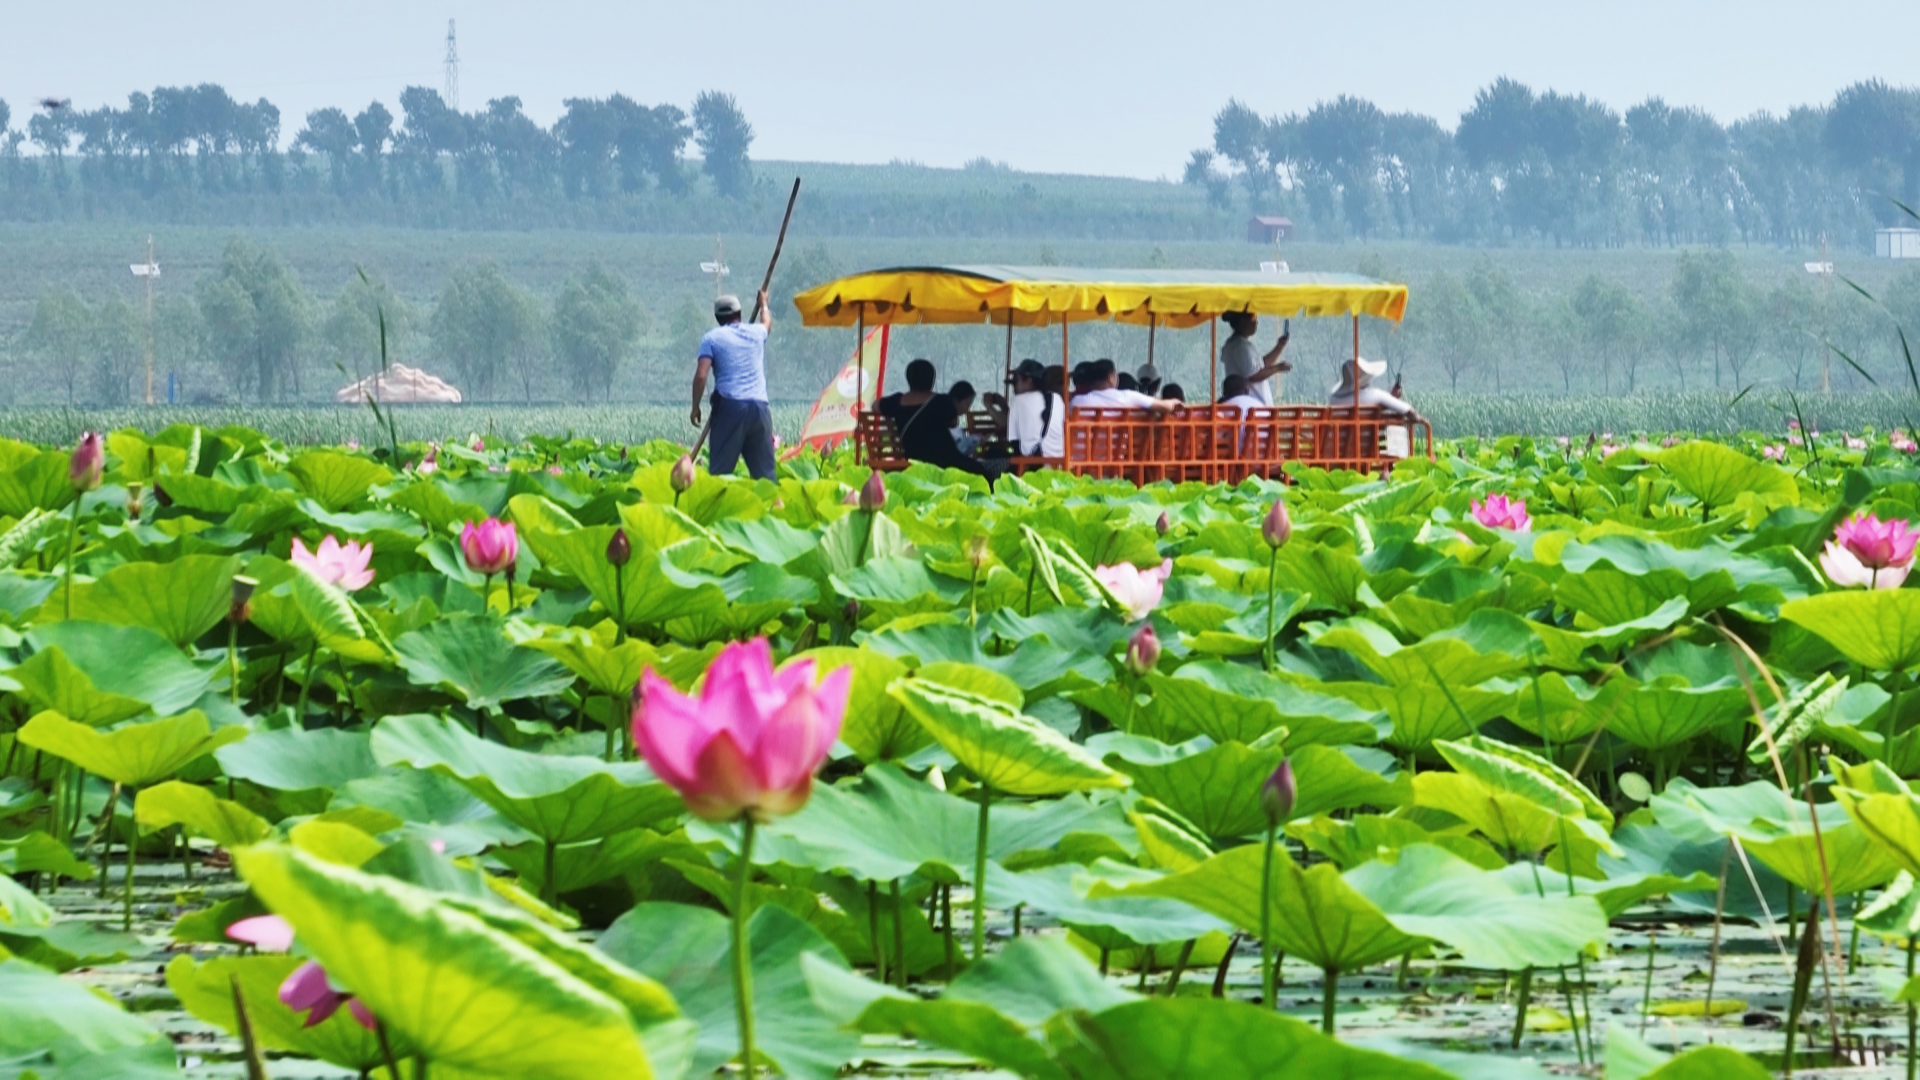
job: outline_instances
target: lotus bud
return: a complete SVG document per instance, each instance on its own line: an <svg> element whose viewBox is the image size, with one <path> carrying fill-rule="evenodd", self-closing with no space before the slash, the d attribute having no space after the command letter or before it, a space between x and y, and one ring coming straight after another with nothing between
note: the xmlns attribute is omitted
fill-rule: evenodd
<svg viewBox="0 0 1920 1080"><path fill-rule="evenodd" d="M884 507L887 500L887 490L881 473L875 469L859 491L858 508L868 512L878 512Z"/></svg>
<svg viewBox="0 0 1920 1080"><path fill-rule="evenodd" d="M1148 622L1143 624L1131 639L1126 652L1126 667L1135 674L1143 676L1155 669L1162 650L1152 624Z"/></svg>
<svg viewBox="0 0 1920 1080"><path fill-rule="evenodd" d="M857 600L848 599L843 608L843 614L845 621L851 625L857 624L860 616L860 605Z"/></svg>
<svg viewBox="0 0 1920 1080"><path fill-rule="evenodd" d="M232 579L232 599L229 616L232 623L243 624L250 620L252 612L251 599L258 585L257 580L243 575L235 575Z"/></svg>
<svg viewBox="0 0 1920 1080"><path fill-rule="evenodd" d="M160 484L156 480L153 491L157 505L163 509L169 508L173 505L173 501Z"/></svg>
<svg viewBox="0 0 1920 1080"><path fill-rule="evenodd" d="M632 554L632 547L630 539L624 528L617 527L607 546L606 555L608 562L616 568L622 568L630 561Z"/></svg>
<svg viewBox="0 0 1920 1080"><path fill-rule="evenodd" d="M626 462L629 457L628 446L622 445L620 449L619 458L620 462Z"/></svg>
<svg viewBox="0 0 1920 1080"><path fill-rule="evenodd" d="M104 442L97 432L88 431L83 434L70 459L70 481L75 490L85 492L96 490L101 486L104 469Z"/></svg>
<svg viewBox="0 0 1920 1080"><path fill-rule="evenodd" d="M990 553L988 538L984 535L976 535L969 538L967 549L968 559L972 567L976 572L984 568L988 561Z"/></svg>
<svg viewBox="0 0 1920 1080"><path fill-rule="evenodd" d="M1290 760L1284 758L1279 766L1263 786L1261 794L1261 803L1270 824L1276 827L1285 822L1290 816L1297 800L1297 786Z"/></svg>
<svg viewBox="0 0 1920 1080"><path fill-rule="evenodd" d="M1164 510L1159 516L1155 524L1156 531L1159 536L1163 537L1170 531L1171 525L1169 514Z"/></svg>
<svg viewBox="0 0 1920 1080"><path fill-rule="evenodd" d="M690 455L683 455L674 465L670 474L670 485L676 494L683 493L692 487L696 478L695 463Z"/></svg>
<svg viewBox="0 0 1920 1080"><path fill-rule="evenodd" d="M1285 545L1291 537L1292 525L1284 499L1278 499L1262 523L1262 535L1270 548L1277 549Z"/></svg>
<svg viewBox="0 0 1920 1080"><path fill-rule="evenodd" d="M937 764L930 767L927 779L928 784L938 790L944 792L947 788L943 770Z"/></svg>
<svg viewBox="0 0 1920 1080"><path fill-rule="evenodd" d="M858 507L859 499L860 492L857 490L849 490L844 496L841 501L842 505Z"/></svg>
<svg viewBox="0 0 1920 1080"><path fill-rule="evenodd" d="M143 491L143 484L138 481L132 481L127 484L128 497L127 506L127 512L129 520L138 521L142 515L143 509L142 495Z"/></svg>

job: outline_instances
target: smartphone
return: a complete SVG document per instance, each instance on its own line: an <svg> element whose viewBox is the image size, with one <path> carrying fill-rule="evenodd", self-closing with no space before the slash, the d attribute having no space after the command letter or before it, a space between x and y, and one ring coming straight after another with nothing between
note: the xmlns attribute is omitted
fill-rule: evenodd
<svg viewBox="0 0 1920 1080"><path fill-rule="evenodd" d="M1282 337L1290 337L1290 318L1283 319L1283 328Z"/></svg>

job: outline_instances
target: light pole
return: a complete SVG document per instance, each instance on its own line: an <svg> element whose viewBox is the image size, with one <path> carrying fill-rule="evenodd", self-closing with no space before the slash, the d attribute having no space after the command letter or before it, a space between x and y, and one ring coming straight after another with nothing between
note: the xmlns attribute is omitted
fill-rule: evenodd
<svg viewBox="0 0 1920 1080"><path fill-rule="evenodd" d="M134 275L145 280L146 292L146 386L145 399L148 406L155 405L154 386L153 292L153 282L160 274L160 268L154 256L153 237L149 234L147 258L145 264L133 264L128 267Z"/></svg>

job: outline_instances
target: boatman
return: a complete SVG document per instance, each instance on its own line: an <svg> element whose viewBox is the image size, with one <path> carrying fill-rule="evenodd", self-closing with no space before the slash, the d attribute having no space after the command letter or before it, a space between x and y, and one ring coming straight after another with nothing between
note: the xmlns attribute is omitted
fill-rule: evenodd
<svg viewBox="0 0 1920 1080"><path fill-rule="evenodd" d="M744 457L751 476L756 479L775 479L776 471L771 418L764 366L765 347L773 320L766 290L758 295L760 318L757 324L742 324L740 299L726 294L715 300L714 312L718 326L702 337L692 388L691 423L697 427L702 423L701 400L710 372L714 380L709 473L718 476L732 475L740 458Z"/></svg>

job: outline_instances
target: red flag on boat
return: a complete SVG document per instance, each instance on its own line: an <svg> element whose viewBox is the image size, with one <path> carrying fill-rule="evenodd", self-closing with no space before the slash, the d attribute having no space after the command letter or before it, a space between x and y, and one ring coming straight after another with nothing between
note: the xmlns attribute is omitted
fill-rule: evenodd
<svg viewBox="0 0 1920 1080"><path fill-rule="evenodd" d="M856 411L870 408L874 400L874 392L883 380L891 327L883 325L868 331L861 348L825 389L811 411L798 441L784 452L783 457L791 458L799 454L803 446L812 446L824 453L851 436L856 428Z"/></svg>

